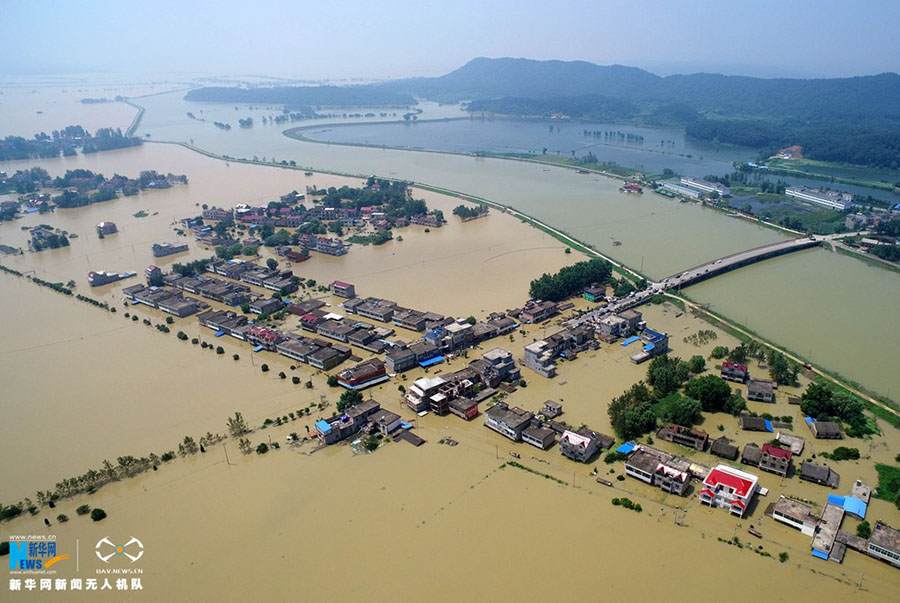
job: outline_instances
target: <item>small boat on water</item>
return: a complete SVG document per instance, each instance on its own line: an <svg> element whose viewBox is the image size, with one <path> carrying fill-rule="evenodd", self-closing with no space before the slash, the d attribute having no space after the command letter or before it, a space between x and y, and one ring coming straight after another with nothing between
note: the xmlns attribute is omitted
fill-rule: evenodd
<svg viewBox="0 0 900 603"><path fill-rule="evenodd" d="M511 451L509 453L511 457L518 459L522 458L521 457L521 455L515 452Z"/></svg>
<svg viewBox="0 0 900 603"><path fill-rule="evenodd" d="M758 538L762 538L762 535L755 527L751 526L748 528L748 532L752 535Z"/></svg>
<svg viewBox="0 0 900 603"><path fill-rule="evenodd" d="M612 482L603 478L597 477L599 478L596 478L597 483L599 483L606 486L610 487L614 486Z"/></svg>

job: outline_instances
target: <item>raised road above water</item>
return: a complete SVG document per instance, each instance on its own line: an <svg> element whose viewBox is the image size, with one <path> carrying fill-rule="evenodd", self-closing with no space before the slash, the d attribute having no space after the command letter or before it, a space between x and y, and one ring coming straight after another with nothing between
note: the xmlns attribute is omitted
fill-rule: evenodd
<svg viewBox="0 0 900 603"><path fill-rule="evenodd" d="M804 237L779 242L744 251L714 260L669 277L658 283L653 284L653 288L666 289L678 289L747 265L770 258L821 245L822 239L817 237Z"/></svg>

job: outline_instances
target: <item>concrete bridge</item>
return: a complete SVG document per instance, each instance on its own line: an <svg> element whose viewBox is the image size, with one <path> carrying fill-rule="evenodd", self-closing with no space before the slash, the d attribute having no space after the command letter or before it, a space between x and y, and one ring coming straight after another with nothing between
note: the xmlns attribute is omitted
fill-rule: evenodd
<svg viewBox="0 0 900 603"><path fill-rule="evenodd" d="M763 260L820 245L823 239L822 237L805 237L770 244L723 257L692 268L672 276L652 285L653 289L678 289L744 266Z"/></svg>

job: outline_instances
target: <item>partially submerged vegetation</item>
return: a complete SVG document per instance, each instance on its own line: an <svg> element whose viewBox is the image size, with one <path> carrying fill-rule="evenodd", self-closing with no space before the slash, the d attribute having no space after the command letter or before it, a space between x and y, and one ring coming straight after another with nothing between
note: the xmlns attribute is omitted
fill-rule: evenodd
<svg viewBox="0 0 900 603"><path fill-rule="evenodd" d="M0 161L21 160L36 158L50 158L75 155L76 149L81 148L83 153L87 154L140 145L143 141L139 138L126 136L121 129L99 128L93 135L78 124L58 130L54 130L49 134L42 132L35 134L32 140L17 136L8 136L0 140Z"/></svg>
<svg viewBox="0 0 900 603"><path fill-rule="evenodd" d="M612 266L603 259L595 258L561 268L558 272L552 275L546 273L531 282L529 292L530 298L553 301L560 301L571 296L592 283L607 283L612 275Z"/></svg>

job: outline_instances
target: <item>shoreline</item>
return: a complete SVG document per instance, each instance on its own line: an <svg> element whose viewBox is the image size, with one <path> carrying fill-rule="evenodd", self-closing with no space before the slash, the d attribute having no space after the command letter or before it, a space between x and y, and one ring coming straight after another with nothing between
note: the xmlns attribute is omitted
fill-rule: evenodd
<svg viewBox="0 0 900 603"><path fill-rule="evenodd" d="M416 120L415 122L399 120L346 123L324 124L291 127L281 133L287 137L308 142L344 146L353 146L369 148L441 153L468 156L476 153L420 148L402 147L364 143L355 143L317 140L298 133L303 131L328 127L348 127L364 125L384 125L407 124L412 126L423 123L435 123L457 121L501 121L552 122L550 118L536 116L498 115L490 118L469 116L451 117ZM582 149L598 146L635 150L665 156L692 159L694 154L669 152L646 148L597 142L593 142ZM653 130L685 129L681 127L659 126L605 122L578 118L572 118L559 123L588 124L603 124L616 127L636 127ZM528 160L528 157L517 157L528 153L521 151L512 151L508 153L485 151L486 156L501 158ZM722 145L728 148L743 149L733 145ZM709 159L713 161L727 161L716 159ZM706 156L698 156L700 160Z"/></svg>

